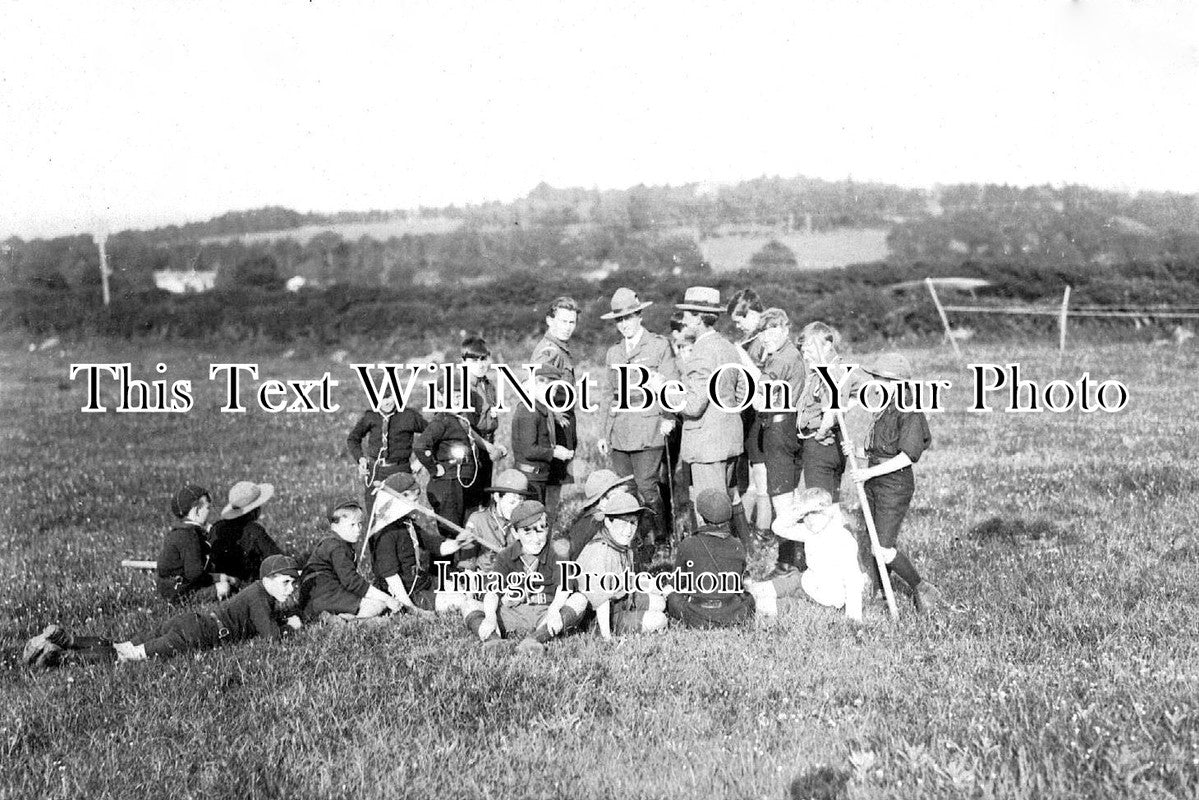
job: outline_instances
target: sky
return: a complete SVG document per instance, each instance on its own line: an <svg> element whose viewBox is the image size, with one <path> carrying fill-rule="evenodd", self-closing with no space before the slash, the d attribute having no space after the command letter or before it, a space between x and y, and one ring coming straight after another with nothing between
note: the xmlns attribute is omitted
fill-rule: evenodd
<svg viewBox="0 0 1199 800"><path fill-rule="evenodd" d="M957 182L1080 183L1103 188L1199 192L1199 13L1194 2L1033 1L975 2L588 2L235 2L0 2L0 236L48 236L203 220L226 211L280 205L302 211L392 209L516 199L538 184L624 189L637 184L727 183L767 175L884 181L918 187Z"/></svg>

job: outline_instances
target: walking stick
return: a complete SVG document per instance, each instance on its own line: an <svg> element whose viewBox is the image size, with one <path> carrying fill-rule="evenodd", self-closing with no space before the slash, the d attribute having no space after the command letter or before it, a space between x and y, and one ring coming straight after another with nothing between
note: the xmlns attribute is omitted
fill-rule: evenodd
<svg viewBox="0 0 1199 800"><path fill-rule="evenodd" d="M898 611L886 565L878 538L876 527L863 484L854 480L869 534L872 552L879 572L890 616L894 619L898 619ZM842 448L848 464L856 470L857 466L856 458L853 453L848 429L842 410L835 411L837 424L841 432Z"/></svg>

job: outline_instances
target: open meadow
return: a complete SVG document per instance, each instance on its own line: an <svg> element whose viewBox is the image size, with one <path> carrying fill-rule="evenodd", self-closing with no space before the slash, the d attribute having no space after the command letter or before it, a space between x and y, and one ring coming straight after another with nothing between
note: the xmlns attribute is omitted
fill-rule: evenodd
<svg viewBox="0 0 1199 800"><path fill-rule="evenodd" d="M898 624L874 603L857 634L840 614L799 601L782 601L778 624L763 629L626 638L612 647L587 634L555 642L541 658L484 655L454 617L423 624L404 617L376 626L312 627L279 644L257 642L170 661L30 673L20 662L21 645L48 622L124 638L169 614L147 575L118 567L122 557L154 558L169 521L169 495L186 480L207 486L218 506L237 479L272 482L277 492L261 521L285 549L303 555L318 542L327 500L358 490L343 442L365 401L347 366L322 353L301 354L135 343L70 343L31 354L14 338L0 348L0 664L0 798L71 797L615 798L958 797L1196 797L1199 791L1199 417L1197 349L1125 344L1074 346L1061 361L1045 343L970 344L968 361L1020 362L1024 379L1117 378L1130 388L1129 407L1118 413L968 414L970 375L945 347L907 351L920 377L952 380L944 412L930 416L934 445L916 467L917 493L900 537L920 569L956 607L922 619L902 597ZM332 369L341 411L331 414L220 413L221 387L208 381L209 362L258 362L264 378L315 378ZM128 361L140 379L193 380L196 407L185 414L84 414L85 380L68 381L69 363ZM584 416L578 474L602 464L594 449L596 421ZM353 352L344 361L401 360L404 354ZM101 395L115 403L111 380Z"/></svg>

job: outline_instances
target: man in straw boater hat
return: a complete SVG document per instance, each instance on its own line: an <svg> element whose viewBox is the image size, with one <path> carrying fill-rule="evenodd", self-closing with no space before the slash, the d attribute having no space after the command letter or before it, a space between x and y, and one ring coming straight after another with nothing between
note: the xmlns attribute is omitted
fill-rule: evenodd
<svg viewBox="0 0 1199 800"><path fill-rule="evenodd" d="M300 628L300 620L293 615L287 616L300 572L295 561L286 555L272 555L263 561L257 574L259 579L232 598L215 605L174 616L149 635L119 642L96 636L74 634L54 623L26 643L24 661L32 667L52 667L70 664L103 664L169 657L180 653L215 648L256 637L278 640L281 635L280 619L285 616L288 627Z"/></svg>
<svg viewBox="0 0 1199 800"><path fill-rule="evenodd" d="M268 557L283 552L259 521L262 506L274 495L273 484L256 484L250 481L239 481L229 489L227 505L222 510L220 520L213 525L209 533L211 545L211 567L214 572L227 573L243 583L251 581L258 575L261 564Z"/></svg>
<svg viewBox="0 0 1199 800"><path fill-rule="evenodd" d="M693 500L705 489L713 488L728 492L733 510L732 523L734 533L749 550L752 546L752 537L734 480L735 459L744 451L744 431L740 412L723 410L714 400L718 399L727 408L736 408L746 396L748 388L740 369L725 369L715 387L715 398L709 394L709 384L714 372L727 365L740 367L740 357L735 346L714 330L718 317L725 310L717 289L697 286L687 288L683 302L675 305L683 312L683 328L695 334L691 356L683 366L685 374L686 402L682 412L683 426L680 459L690 465L691 493Z"/></svg>
<svg viewBox="0 0 1199 800"><path fill-rule="evenodd" d="M615 473L622 475L632 475L643 503L648 507L646 541L641 542L641 561L647 561L653 556L655 544L669 543L671 528L659 486L666 439L677 422L663 410L659 403L651 403L644 389L631 389L624 393L629 408L623 411L617 410L619 380L617 368L622 365L637 365L657 381L678 379L679 374L668 338L645 330L642 321L642 311L652 305L652 301L641 301L631 289L621 287L612 296L609 312L601 315L601 319L613 320L622 340L608 349L605 358L606 369L601 399L601 437L597 442L598 452L609 457ZM637 372L629 368L625 384L632 387L640 383Z"/></svg>
<svg viewBox="0 0 1199 800"><path fill-rule="evenodd" d="M897 544L899 529L913 497L915 484L912 467L932 442L932 437L923 412L902 410L897 406L898 394L912 378L913 370L907 358L897 353L888 353L861 369L888 386L891 393L890 401L882 410L873 414L864 445L868 465L865 469L850 464L851 479L863 486L868 504L866 511L872 515L879 544L888 559L887 572L900 576L908 584L916 610L922 613L943 602L940 590L922 578L905 553L899 550ZM871 561L870 575L877 591L882 584L877 566ZM861 547L868 552L869 544L864 542Z"/></svg>

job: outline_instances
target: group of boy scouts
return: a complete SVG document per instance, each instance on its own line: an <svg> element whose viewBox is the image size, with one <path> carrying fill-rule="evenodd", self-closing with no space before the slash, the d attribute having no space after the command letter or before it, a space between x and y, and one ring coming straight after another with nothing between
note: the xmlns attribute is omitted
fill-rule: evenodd
<svg viewBox="0 0 1199 800"><path fill-rule="evenodd" d="M211 499L204 488L185 485L171 501L178 523L167 536L157 566L162 597L177 602L214 587L219 605L173 618L138 644L72 634L54 624L28 642L25 660L34 665L147 658L259 636L277 637L282 628L320 619L338 622L397 613L461 613L467 629L489 648L543 649L549 640L591 620L602 636L663 630L671 617L688 627L721 627L776 613L776 598L797 594L862 620L862 594L883 581L876 562L901 579L918 612L942 603L939 591L921 576L896 541L914 490L912 467L932 441L924 416L892 402L873 415L861 450L869 465L855 465L831 407L832 390L814 369L821 365L846 392L841 405L865 382L901 385L913 377L906 358L890 353L851 373L840 365L840 334L824 322L809 323L794 343L787 314L745 289L725 304L713 287L690 287L675 308L669 337L645 329L641 313L653 304L626 287L616 291L602 319L612 321L620 338L605 353L597 450L610 464L587 475L579 514L560 521L561 487L572 482L571 468L578 444L576 415L539 402L513 411L510 448L495 441L499 425L489 348L481 336L468 337L461 346L473 407L468 413L436 412L426 416L387 397L358 420L346 440L364 489L363 499L338 500L327 510L328 532L303 565L282 554L256 520L273 487L244 481L232 487L219 572L205 523ZM552 380L575 384L575 362L569 346L581 308L572 298L560 297L547 308L545 334L532 351L534 396L541 396ZM658 583L649 592L600 580L601 576L636 572L674 551L676 574L735 575L744 585ZM680 380L684 400L673 414L656 402L644 403L640 387L626 396L633 410L617 410L617 368L640 367L650 390ZM850 531L838 503L845 473L863 488L877 532L876 561L871 561L869 540ZM761 390L764 378L790 391L782 410L759 395L744 412L733 411L748 395L747 373ZM778 544L775 569L760 582L746 577L749 555ZM736 345L715 329L726 312L742 335ZM514 466L494 475L494 466L511 454ZM435 389L443 401L450 389L443 381Z"/></svg>

